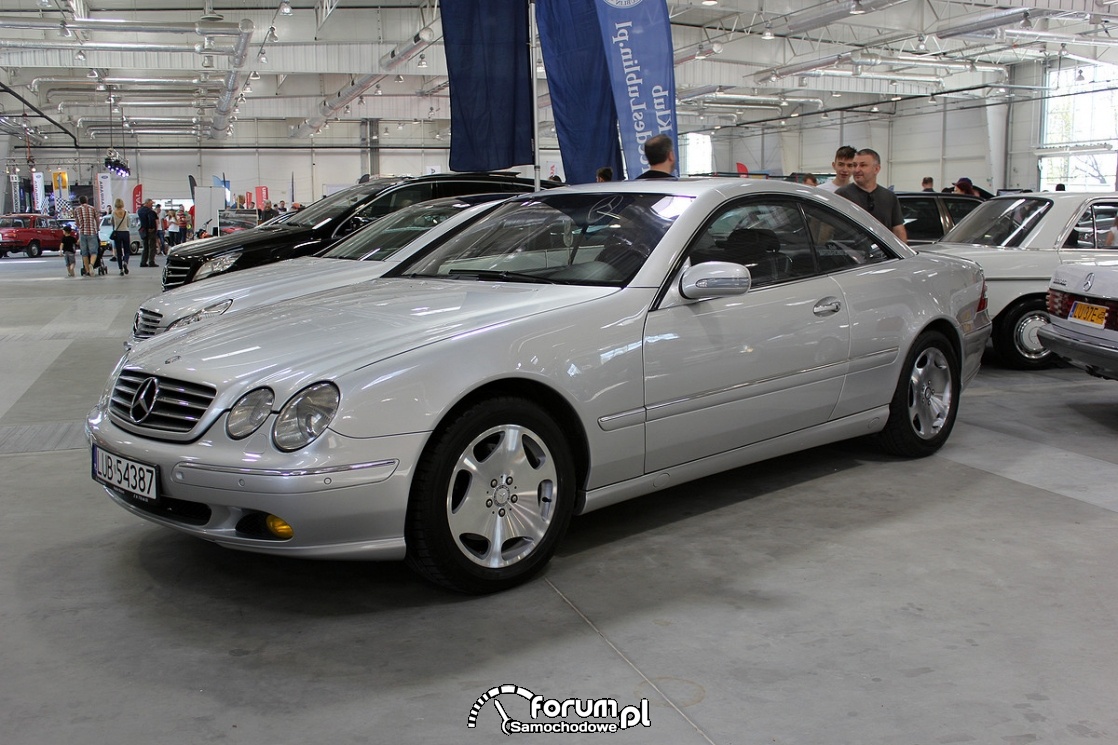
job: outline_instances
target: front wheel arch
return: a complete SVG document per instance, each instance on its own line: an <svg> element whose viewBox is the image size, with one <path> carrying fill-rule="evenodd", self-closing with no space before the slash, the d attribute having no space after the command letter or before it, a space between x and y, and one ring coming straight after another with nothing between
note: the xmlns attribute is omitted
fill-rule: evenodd
<svg viewBox="0 0 1118 745"><path fill-rule="evenodd" d="M435 430L414 471L406 518L407 564L432 582L461 592L486 593L508 589L531 578L548 563L566 531L574 510L577 487L574 460L563 425L535 400L510 395L474 399L471 404L457 409Z"/></svg>

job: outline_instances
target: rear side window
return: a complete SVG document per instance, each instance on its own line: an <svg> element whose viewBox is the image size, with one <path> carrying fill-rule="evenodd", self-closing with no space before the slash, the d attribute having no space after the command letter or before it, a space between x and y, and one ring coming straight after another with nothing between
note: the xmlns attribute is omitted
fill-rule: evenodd
<svg viewBox="0 0 1118 745"><path fill-rule="evenodd" d="M397 188L389 189L379 195L357 212L354 216L368 220L374 220L384 216L404 207L434 198L434 184L428 183L407 184Z"/></svg>
<svg viewBox="0 0 1118 745"><path fill-rule="evenodd" d="M1115 233L1111 231L1115 226L1115 218L1118 211L1118 204L1100 203L1093 205L1084 212L1074 229L1070 232L1063 245L1070 247L1083 248L1102 248L1115 247Z"/></svg>
<svg viewBox="0 0 1118 745"><path fill-rule="evenodd" d="M906 231L909 241L937 241L943 236L944 230L936 198L917 197L911 198L900 198L900 203Z"/></svg>
<svg viewBox="0 0 1118 745"><path fill-rule="evenodd" d="M944 199L944 205L951 219L951 225L956 224L973 211L982 203L978 200L974 199Z"/></svg>

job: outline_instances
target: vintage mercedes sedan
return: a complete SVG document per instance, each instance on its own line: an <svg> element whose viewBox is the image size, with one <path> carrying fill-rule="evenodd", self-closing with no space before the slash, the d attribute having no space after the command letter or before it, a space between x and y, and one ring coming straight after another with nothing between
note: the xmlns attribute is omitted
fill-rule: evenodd
<svg viewBox="0 0 1118 745"><path fill-rule="evenodd" d="M257 309L138 344L121 359L87 422L94 476L116 503L137 516L228 547L298 557L404 560L432 581L465 592L491 592L522 582L547 564L573 516L752 462L851 437L875 435L887 452L918 458L938 451L952 431L963 387L975 374L990 330L981 269L974 262L912 251L858 207L828 192L783 182L709 179L644 181L566 187L513 198L421 258L401 264L377 280Z"/></svg>
<svg viewBox="0 0 1118 745"><path fill-rule="evenodd" d="M1042 368L1052 363L1051 351L1042 344L1037 331L1048 323L1046 295L1050 278L1060 265L1072 263L1108 263L1118 260L1118 250L1111 233L1118 211L1118 193L1044 192L1001 196L986 202L968 215L938 243L925 249L971 259L983 266L989 290L989 314L993 320L992 345L1004 365L1019 369Z"/></svg>
<svg viewBox="0 0 1118 745"><path fill-rule="evenodd" d="M1058 357L1094 376L1118 381L1118 263L1110 266L1100 266L1077 264L1060 266L1050 281L1048 296L1049 324L1039 329L1040 342ZM1118 227L1112 229L1118 235Z"/></svg>
<svg viewBox="0 0 1118 745"><path fill-rule="evenodd" d="M143 302L135 314L130 345L158 334L208 321L217 317L378 277L397 263L440 242L487 212L509 194L489 193L437 199L405 207L369 225L317 256L295 258L212 278L204 283L193 283L166 291Z"/></svg>

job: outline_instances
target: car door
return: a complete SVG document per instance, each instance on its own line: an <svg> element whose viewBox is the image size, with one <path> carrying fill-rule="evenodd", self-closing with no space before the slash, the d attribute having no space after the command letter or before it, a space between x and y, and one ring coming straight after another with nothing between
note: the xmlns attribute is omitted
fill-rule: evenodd
<svg viewBox="0 0 1118 745"><path fill-rule="evenodd" d="M828 248L809 234L799 198L771 197L744 199L719 208L689 245L684 266L717 259L749 266L754 285L747 294L689 302L678 295L678 275L659 305L648 314L645 335L646 470L653 471L730 450L826 422L837 404L845 376L850 343L849 316L838 284L830 274L839 269L838 257L826 255Z"/></svg>

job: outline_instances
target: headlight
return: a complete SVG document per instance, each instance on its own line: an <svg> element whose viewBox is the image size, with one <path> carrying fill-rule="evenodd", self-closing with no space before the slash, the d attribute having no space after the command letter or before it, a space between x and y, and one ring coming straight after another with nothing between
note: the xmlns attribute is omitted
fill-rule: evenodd
<svg viewBox="0 0 1118 745"><path fill-rule="evenodd" d="M233 299L227 299L206 307L192 314L183 317L175 321L168 326L168 331L175 329L184 327L214 316L220 315L227 311L233 303Z"/></svg>
<svg viewBox="0 0 1118 745"><path fill-rule="evenodd" d="M195 281L202 279L209 276L227 271L234 265L241 255L241 250L231 252L221 255L209 260L200 267L195 276Z"/></svg>
<svg viewBox="0 0 1118 745"><path fill-rule="evenodd" d="M337 412L340 396L338 389L331 383L322 382L309 386L298 393L283 407L278 416L273 429L273 441L277 448L286 451L293 451L307 446L323 433Z"/></svg>
<svg viewBox="0 0 1118 745"><path fill-rule="evenodd" d="M230 410L227 417L226 426L227 434L234 439L241 439L250 435L257 430L269 416L274 399L274 395L272 391L266 388L260 388L243 395Z"/></svg>

